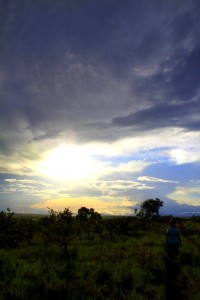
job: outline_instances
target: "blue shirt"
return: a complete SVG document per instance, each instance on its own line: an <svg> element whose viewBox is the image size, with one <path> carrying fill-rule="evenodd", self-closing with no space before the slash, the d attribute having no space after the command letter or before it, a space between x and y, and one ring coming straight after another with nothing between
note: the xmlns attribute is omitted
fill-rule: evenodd
<svg viewBox="0 0 200 300"><path fill-rule="evenodd" d="M169 227L171 228L168 228L166 233L167 235L167 243L170 244L178 244L179 242L179 230L178 232L177 228L173 227Z"/></svg>

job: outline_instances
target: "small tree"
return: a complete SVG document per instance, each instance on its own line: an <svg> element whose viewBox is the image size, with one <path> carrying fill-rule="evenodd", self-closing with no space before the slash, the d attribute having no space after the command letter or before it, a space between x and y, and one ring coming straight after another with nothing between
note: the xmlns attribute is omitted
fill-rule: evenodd
<svg viewBox="0 0 200 300"><path fill-rule="evenodd" d="M60 211L58 212L52 209L48 208L49 211L48 211L50 215L49 218L46 217L41 220L42 221L43 229L43 235L46 247L49 242L54 241L58 242L58 243L64 247L65 251L67 251L68 246L72 238L74 228L72 212L68 209L70 208L65 208L64 211Z"/></svg>
<svg viewBox="0 0 200 300"><path fill-rule="evenodd" d="M90 216L90 209L89 209L85 207L80 207L82 208L78 209L78 215L77 213L76 219L82 222L83 222L87 221Z"/></svg>
<svg viewBox="0 0 200 300"><path fill-rule="evenodd" d="M13 219L14 214L8 207L6 212L2 211L0 213L0 248L14 248L18 247L19 243L25 238L26 227L24 231L18 219L14 218Z"/></svg>
<svg viewBox="0 0 200 300"><path fill-rule="evenodd" d="M159 215L159 211L160 207L162 207L164 203L163 202L163 201L157 198L155 199L148 199L142 202L140 206L141 209L140 210L138 213L146 218L151 218L160 216Z"/></svg>
<svg viewBox="0 0 200 300"><path fill-rule="evenodd" d="M78 211L78 213L76 217L76 219L81 226L81 228L85 230L87 233L89 239L90 237L90 233L93 232L93 234L97 231L99 230L99 224L101 223L102 219L101 215L92 208L89 209L85 207L81 207Z"/></svg>

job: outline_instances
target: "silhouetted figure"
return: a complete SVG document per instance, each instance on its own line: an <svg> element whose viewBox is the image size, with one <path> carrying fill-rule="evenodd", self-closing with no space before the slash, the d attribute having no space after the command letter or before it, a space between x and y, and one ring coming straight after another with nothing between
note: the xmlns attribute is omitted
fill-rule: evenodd
<svg viewBox="0 0 200 300"><path fill-rule="evenodd" d="M178 225L180 232L184 231L185 228L183 223L181 222L179 222Z"/></svg>
<svg viewBox="0 0 200 300"><path fill-rule="evenodd" d="M179 246L181 246L181 239L179 234L179 230L176 227L176 219L174 218L172 218L169 223L169 226L166 232L167 241L168 253L168 258L170 262L175 262L176 260L177 259Z"/></svg>

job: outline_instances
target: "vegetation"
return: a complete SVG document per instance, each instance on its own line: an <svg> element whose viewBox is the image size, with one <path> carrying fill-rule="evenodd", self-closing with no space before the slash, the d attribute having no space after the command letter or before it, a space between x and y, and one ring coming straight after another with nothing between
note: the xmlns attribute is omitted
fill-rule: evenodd
<svg viewBox="0 0 200 300"><path fill-rule="evenodd" d="M135 211L137 215L138 216L146 219L150 219L159 217L159 210L163 205L163 201L157 198L155 199L148 199L142 202L140 206L140 210L136 209Z"/></svg>
<svg viewBox="0 0 200 300"><path fill-rule="evenodd" d="M15 217L14 213L9 210L0 213L0 299L68 299L72 300L91 299L158 299L162 300L175 298L195 300L200 298L199 286L200 282L200 239L197 232L200 222L200 218L196 217L182 219L177 221L184 223L184 229L181 233L182 244L179 261L175 264L169 266L167 259L165 234L168 222L171 216L165 216L154 219L154 213L158 214L159 210L152 210L152 215L147 214L141 219L140 215L133 217L104 218L92 208L81 207L75 218L67 207L62 213L49 209L49 216L36 219Z"/></svg>

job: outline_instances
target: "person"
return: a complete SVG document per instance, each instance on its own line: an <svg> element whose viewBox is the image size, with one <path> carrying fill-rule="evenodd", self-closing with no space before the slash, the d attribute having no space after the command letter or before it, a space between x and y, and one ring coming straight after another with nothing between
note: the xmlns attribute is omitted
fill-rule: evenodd
<svg viewBox="0 0 200 300"><path fill-rule="evenodd" d="M181 247L181 240L180 236L179 231L176 227L176 219L174 218L172 218L169 223L169 226L166 232L167 243L168 251L168 257L171 262L172 262L176 261L178 256L178 251L180 245Z"/></svg>
<svg viewBox="0 0 200 300"><path fill-rule="evenodd" d="M178 226L181 233L182 232L183 232L185 228L183 222L179 222Z"/></svg>

